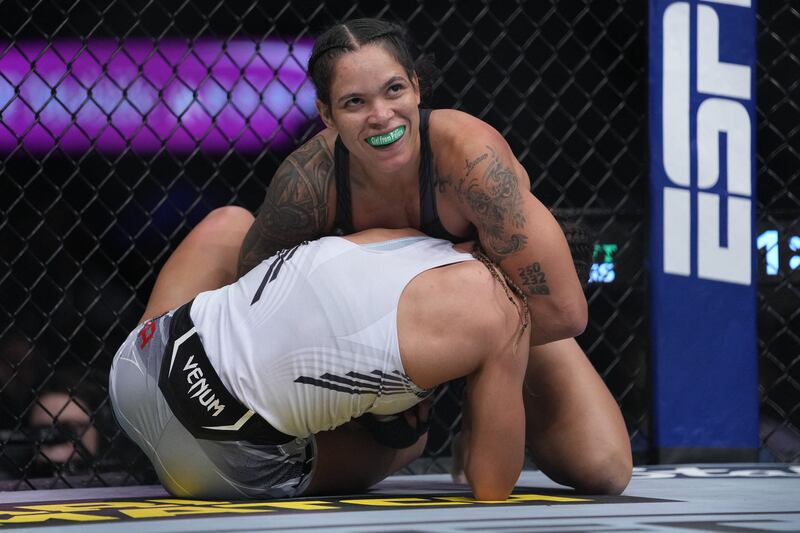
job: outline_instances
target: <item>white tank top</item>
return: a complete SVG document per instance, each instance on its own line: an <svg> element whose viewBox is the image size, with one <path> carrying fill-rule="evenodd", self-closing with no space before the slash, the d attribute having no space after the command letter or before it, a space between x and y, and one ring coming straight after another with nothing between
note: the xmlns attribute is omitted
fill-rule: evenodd
<svg viewBox="0 0 800 533"><path fill-rule="evenodd" d="M427 394L412 382L402 369L397 334L397 308L403 289L418 274L428 269L472 259L471 255L455 251L451 242L425 237L413 237L360 246L340 237L328 237L277 253L236 282L221 289L200 294L192 304L191 315L209 359L224 384L235 397L283 433L299 437L334 428L366 412L389 414L400 412L419 402Z"/></svg>

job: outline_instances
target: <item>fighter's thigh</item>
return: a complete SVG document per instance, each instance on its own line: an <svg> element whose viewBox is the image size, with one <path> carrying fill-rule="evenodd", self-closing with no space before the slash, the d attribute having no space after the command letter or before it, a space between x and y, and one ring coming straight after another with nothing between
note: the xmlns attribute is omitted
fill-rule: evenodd
<svg viewBox="0 0 800 533"><path fill-rule="evenodd" d="M623 488L631 468L631 454L629 437L620 409L602 379L573 338L540 346L532 347L525 380L524 397L526 416L526 440L537 466L556 481L572 486L596 487L612 487L601 492L610 491L621 484Z"/></svg>
<svg viewBox="0 0 800 533"><path fill-rule="evenodd" d="M422 454L427 441L427 434L423 435L415 444L407 448L398 450L383 446L376 442L369 432L357 423L351 422L334 430L315 434L316 452L314 470L309 486L305 491L304 495L339 493L351 493L365 490L407 465Z"/></svg>

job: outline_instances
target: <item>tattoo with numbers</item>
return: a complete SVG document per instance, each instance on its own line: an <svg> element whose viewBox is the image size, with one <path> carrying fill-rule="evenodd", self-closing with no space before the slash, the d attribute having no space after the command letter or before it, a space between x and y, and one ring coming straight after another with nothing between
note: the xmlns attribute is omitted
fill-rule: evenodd
<svg viewBox="0 0 800 533"><path fill-rule="evenodd" d="M529 265L518 269L518 273L520 277L522 285L527 293L531 295L549 295L550 291L546 281L545 273L541 271L541 267L540 263L536 262Z"/></svg>
<svg viewBox="0 0 800 533"><path fill-rule="evenodd" d="M321 236L325 230L328 214L328 191L333 182L334 160L322 136L317 136L289 155L276 172L267 190L264 201L259 210L255 221L245 237L239 256L238 272L240 277L278 251Z"/></svg>
<svg viewBox="0 0 800 533"><path fill-rule="evenodd" d="M482 244L492 259L498 261L523 249L527 243L527 237L522 233L515 232L524 229L526 220L522 212L522 197L518 185L518 178L514 171L503 163L500 157L492 147L487 146L488 152L478 156L471 161L467 159L464 177L457 181L451 177L441 176L437 178L437 184L440 192L444 192L450 186L459 199L465 202L475 215L477 229L481 235ZM483 160L489 157L489 163L482 177L467 178L468 174Z"/></svg>

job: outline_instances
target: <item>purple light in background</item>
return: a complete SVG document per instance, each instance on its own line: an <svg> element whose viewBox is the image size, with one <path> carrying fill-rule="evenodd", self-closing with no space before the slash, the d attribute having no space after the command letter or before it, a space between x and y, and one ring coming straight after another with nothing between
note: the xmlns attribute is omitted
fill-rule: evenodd
<svg viewBox="0 0 800 533"><path fill-rule="evenodd" d="M48 153L55 145L67 153L82 153L93 147L105 153L119 153L129 147L138 154L154 153L163 146L172 153L188 153L198 146L205 152L221 152L233 147L240 153L286 147L316 115L314 89L304 73L313 42L306 38L290 45L277 38L255 43L247 40L222 41L202 40L190 46L185 40L167 39L157 43L143 39L129 39L122 43L109 39L92 39L86 43L76 40L42 41L0 42L0 152L9 153L21 144L32 154Z"/></svg>

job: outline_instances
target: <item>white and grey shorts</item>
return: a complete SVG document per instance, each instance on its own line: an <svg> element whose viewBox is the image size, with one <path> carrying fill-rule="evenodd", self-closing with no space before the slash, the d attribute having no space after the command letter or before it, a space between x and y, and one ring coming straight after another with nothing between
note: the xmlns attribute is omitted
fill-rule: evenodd
<svg viewBox="0 0 800 533"><path fill-rule="evenodd" d="M110 397L116 419L125 432L144 452L152 463L164 487L175 496L216 499L258 499L300 496L310 483L315 447L314 438L294 438L283 444L264 444L255 439L241 440L196 438L178 418L159 387L159 379L166 350L170 347L170 328L175 312L170 312L139 326L129 335L116 354L110 373Z"/></svg>

